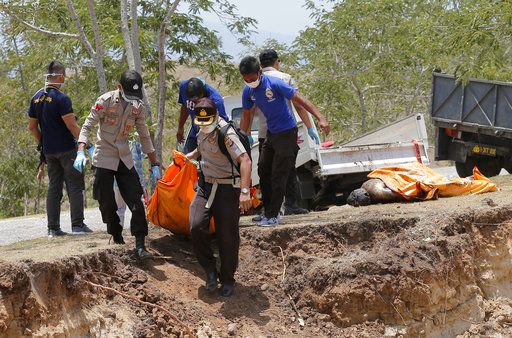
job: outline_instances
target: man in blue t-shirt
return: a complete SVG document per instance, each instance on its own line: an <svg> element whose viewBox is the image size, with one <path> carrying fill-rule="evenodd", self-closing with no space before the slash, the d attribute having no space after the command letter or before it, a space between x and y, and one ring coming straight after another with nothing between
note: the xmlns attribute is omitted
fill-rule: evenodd
<svg viewBox="0 0 512 338"><path fill-rule="evenodd" d="M52 61L48 66L44 88L41 89L32 97L28 113L29 117L29 128L38 143L42 143L42 152L45 156L48 170L49 184L47 198L48 237L67 235L68 234L60 229L60 208L62 197L63 182L66 181L66 188L70 203L70 214L73 234L81 234L92 232L83 222L84 218L83 193L84 187L84 175L73 168L73 163L76 157L77 141L80 131L74 115L70 98L59 90L65 80L65 68L59 61Z"/></svg>
<svg viewBox="0 0 512 338"><path fill-rule="evenodd" d="M263 201L265 213L259 225L264 226L276 226L279 222L279 212L285 193L287 179L298 152L296 123L286 100L290 100L301 105L308 111L317 116L322 116L315 106L308 100L279 78L268 76L264 74L257 59L251 56L247 56L242 59L239 66L239 70L246 84L242 96L243 116L240 127L243 131L248 129L250 111L255 104L262 112L266 119L268 129L267 136L262 148L258 164L258 172L261 190L264 197ZM327 120L319 120L319 125L328 135L329 129Z"/></svg>
<svg viewBox="0 0 512 338"><path fill-rule="evenodd" d="M178 129L176 135L178 142L183 142L184 138L184 126L187 119L190 116L192 122L191 125L191 131L185 143L183 151L184 154L190 153L197 148L197 141L196 137L198 130L193 122L194 116L194 103L201 98L204 97L208 98L215 102L220 116L227 121L230 121L225 111L223 96L216 90L216 89L205 83L205 79L194 77L181 83L179 89L179 96L178 101L181 105L180 115Z"/></svg>

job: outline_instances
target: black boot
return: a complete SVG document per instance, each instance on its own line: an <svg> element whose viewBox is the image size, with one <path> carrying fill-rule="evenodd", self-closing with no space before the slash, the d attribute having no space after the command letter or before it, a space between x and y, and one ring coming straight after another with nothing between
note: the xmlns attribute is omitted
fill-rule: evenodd
<svg viewBox="0 0 512 338"><path fill-rule="evenodd" d="M146 250L144 242L145 240L145 236L136 236L136 253L138 258L141 259L146 259L151 258L154 256Z"/></svg>
<svg viewBox="0 0 512 338"><path fill-rule="evenodd" d="M218 287L218 275L217 271L212 271L214 272L207 273L207 281L205 286L208 291L213 291L217 289Z"/></svg>
<svg viewBox="0 0 512 338"><path fill-rule="evenodd" d="M123 238L122 234L116 234L118 235L113 235L113 240L114 244L125 244L124 238Z"/></svg>

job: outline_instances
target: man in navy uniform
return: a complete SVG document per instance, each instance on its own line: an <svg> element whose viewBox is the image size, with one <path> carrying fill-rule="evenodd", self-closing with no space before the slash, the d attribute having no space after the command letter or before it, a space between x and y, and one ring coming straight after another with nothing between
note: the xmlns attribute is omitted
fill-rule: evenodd
<svg viewBox="0 0 512 338"><path fill-rule="evenodd" d="M28 112L29 118L29 128L37 142L42 143L42 154L45 156L48 170L49 184L47 199L48 237L68 235L60 228L60 215L63 185L65 181L70 204L70 211L72 230L72 234L83 234L93 232L83 223L84 217L83 192L85 187L83 174L73 169L73 162L76 156L77 142L76 140L79 136L80 130L73 112L72 103L69 97L59 90L64 83L66 75L64 66L59 61L52 61L48 66L44 88L40 89L32 98Z"/></svg>

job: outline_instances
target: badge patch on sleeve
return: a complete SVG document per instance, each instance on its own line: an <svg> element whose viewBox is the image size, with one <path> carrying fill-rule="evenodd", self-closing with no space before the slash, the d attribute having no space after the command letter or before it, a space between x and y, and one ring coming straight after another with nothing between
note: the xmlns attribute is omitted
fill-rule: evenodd
<svg viewBox="0 0 512 338"><path fill-rule="evenodd" d="M226 137L225 142L226 146L230 147L231 148L233 146L234 142L228 137Z"/></svg>
<svg viewBox="0 0 512 338"><path fill-rule="evenodd" d="M97 104L96 103L95 109L97 112L101 111L103 108L101 105Z"/></svg>

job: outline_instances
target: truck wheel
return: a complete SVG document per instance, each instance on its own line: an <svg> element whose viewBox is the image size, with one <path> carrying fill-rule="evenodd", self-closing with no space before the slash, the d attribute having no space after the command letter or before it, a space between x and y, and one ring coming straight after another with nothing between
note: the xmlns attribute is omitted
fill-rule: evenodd
<svg viewBox="0 0 512 338"><path fill-rule="evenodd" d="M472 172L474 165L474 163L465 162L455 162L455 166L457 173L461 179L472 175L474 173Z"/></svg>
<svg viewBox="0 0 512 338"><path fill-rule="evenodd" d="M499 175L499 174L501 170L501 166L500 159L498 158L493 158L489 159L478 159L476 165L482 174L487 177L491 177Z"/></svg>
<svg viewBox="0 0 512 338"><path fill-rule="evenodd" d="M495 176L499 174L501 170L500 159L498 158L476 158L468 157L465 163L459 162L455 163L456 170L460 178L471 176L473 173L473 168L476 166L484 176L489 177Z"/></svg>

